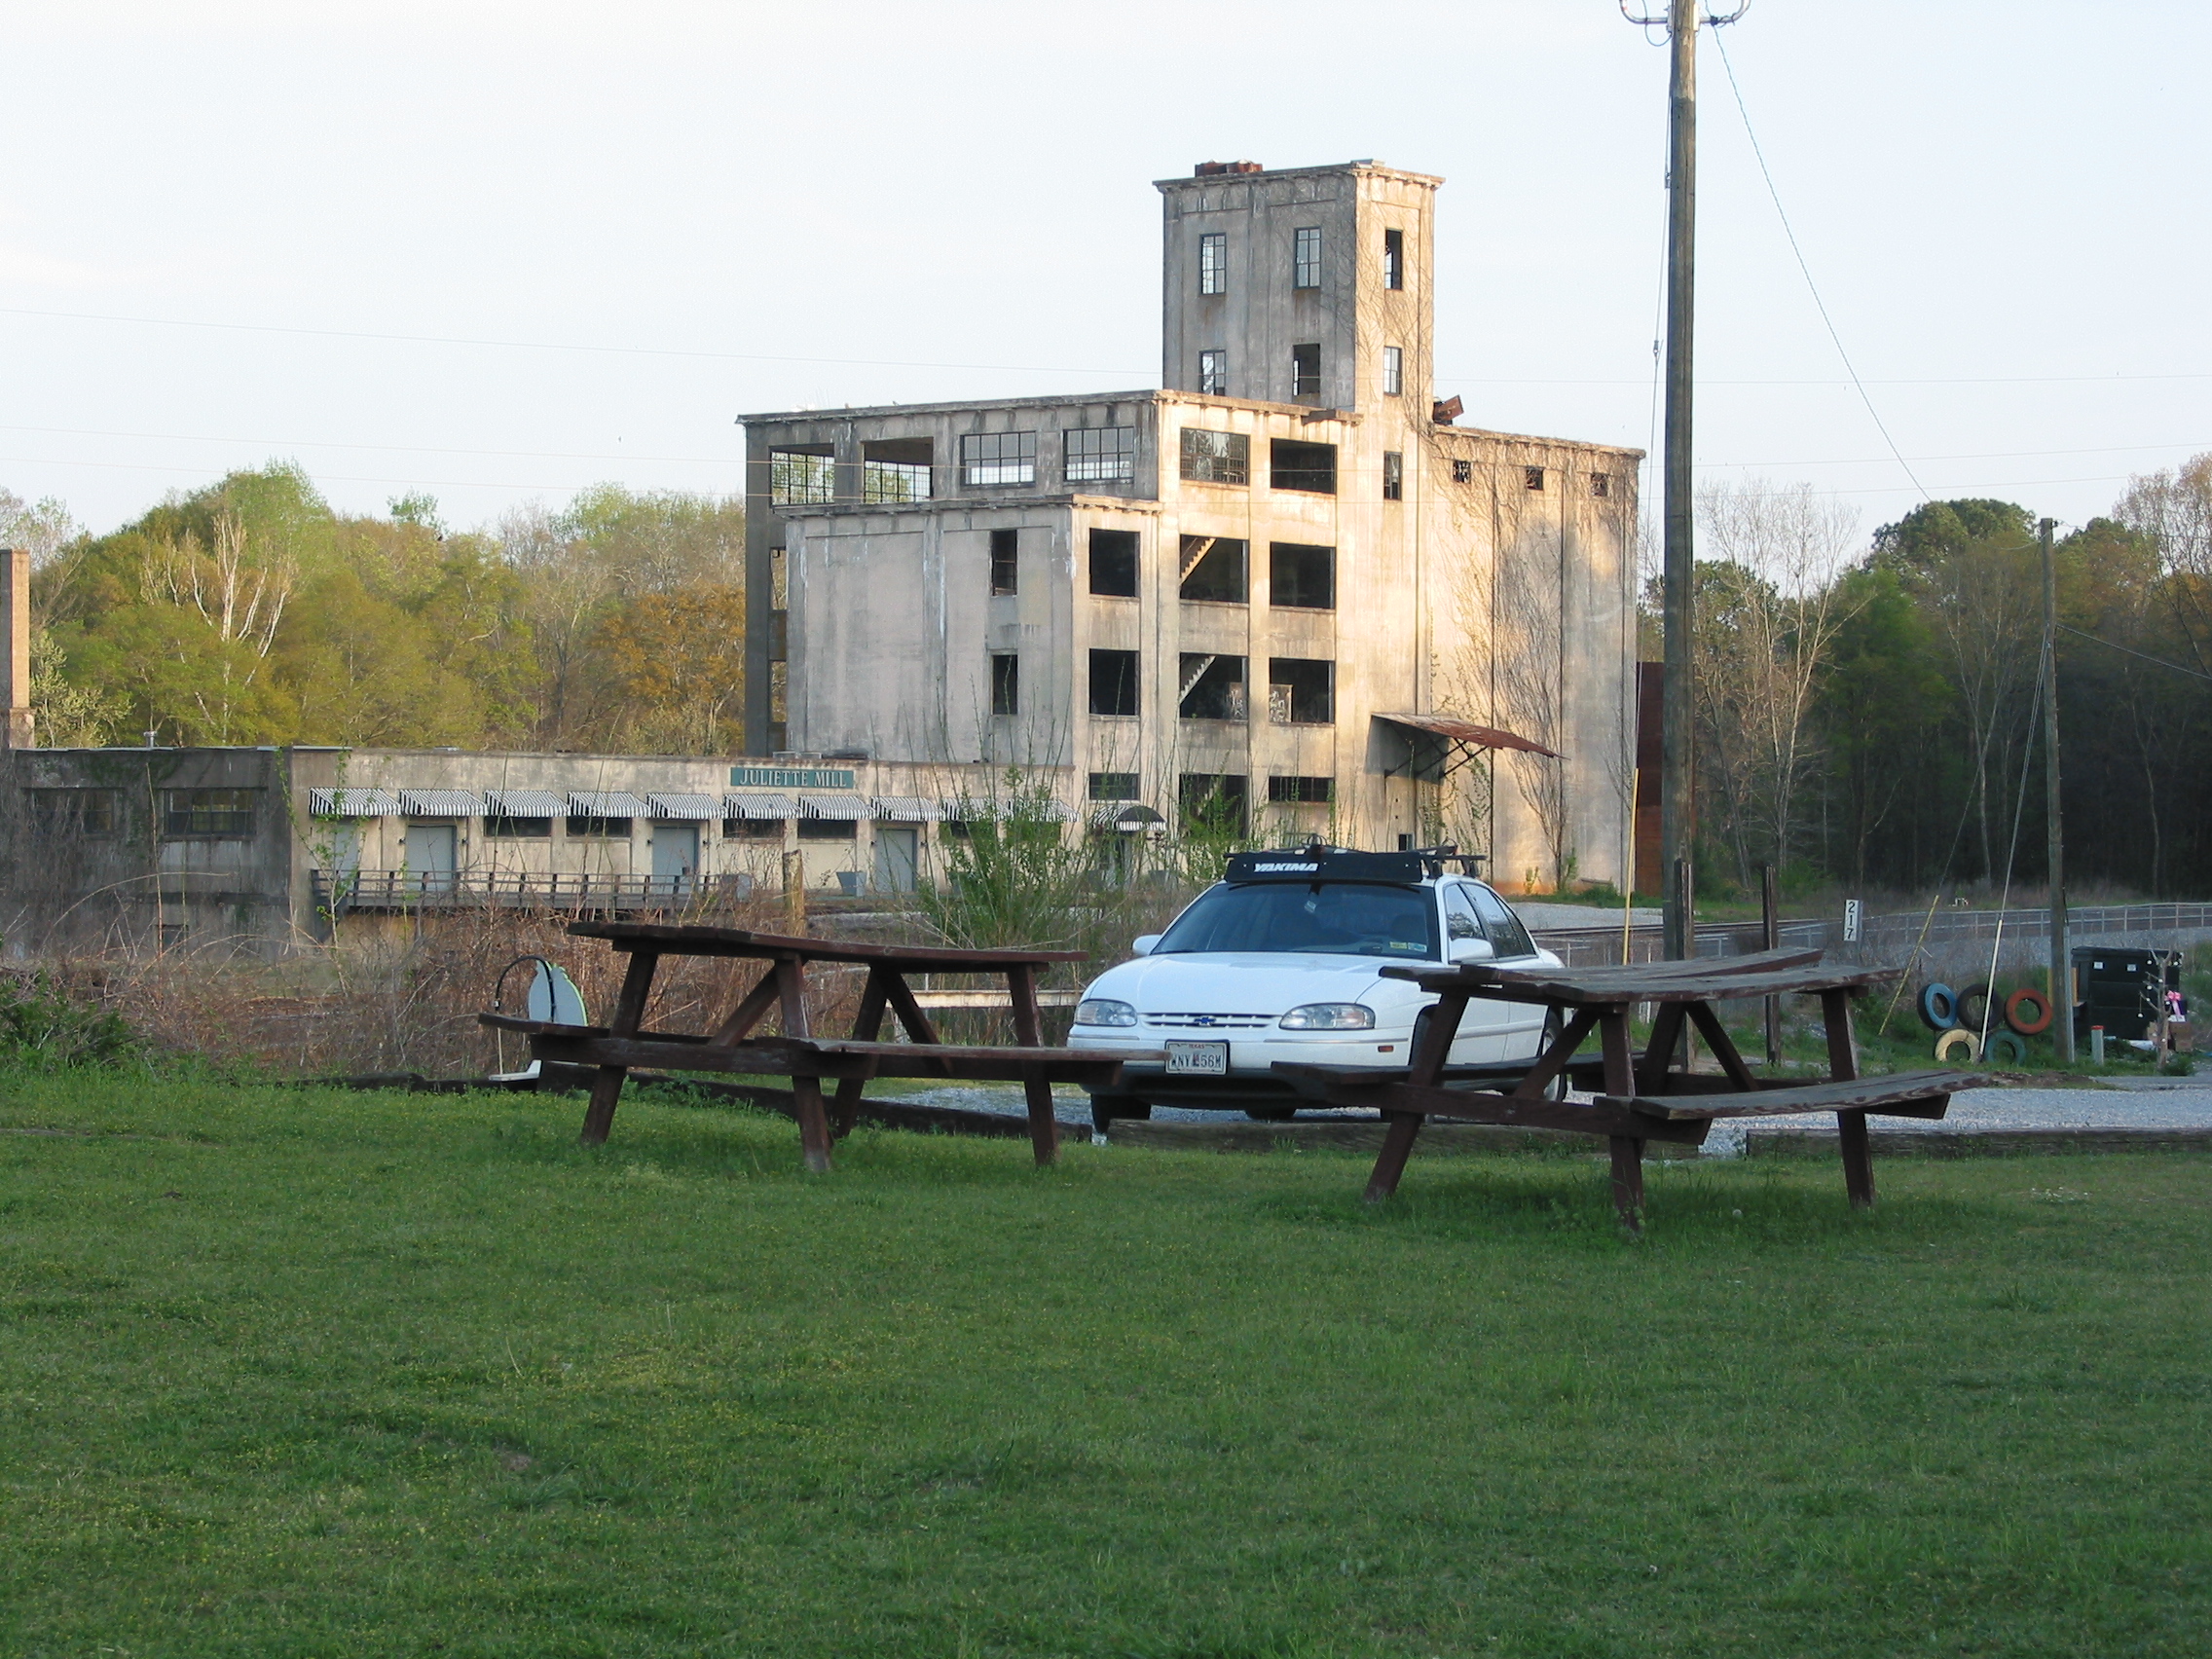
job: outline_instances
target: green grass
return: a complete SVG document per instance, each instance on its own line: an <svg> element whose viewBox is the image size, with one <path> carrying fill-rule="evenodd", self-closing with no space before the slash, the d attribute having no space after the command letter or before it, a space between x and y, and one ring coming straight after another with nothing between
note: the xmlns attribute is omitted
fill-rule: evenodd
<svg viewBox="0 0 2212 1659"><path fill-rule="evenodd" d="M577 1149L574 1101L358 1094L76 1077L0 1081L0 1124L97 1131L0 1135L0 1644L7 1655L749 1654L1455 1655L2193 1654L2212 1628L2212 1309L2206 1163L2194 1158L1885 1162L1880 1209L1851 1214L1831 1162L1654 1167L1646 1239L1619 1238L1593 1161L1418 1158L1397 1202L1364 1210L1358 1160L1071 1150L1056 1171L1033 1172L1022 1144L861 1133L829 1179L802 1177L790 1124L723 1109L626 1103L608 1148Z"/></svg>

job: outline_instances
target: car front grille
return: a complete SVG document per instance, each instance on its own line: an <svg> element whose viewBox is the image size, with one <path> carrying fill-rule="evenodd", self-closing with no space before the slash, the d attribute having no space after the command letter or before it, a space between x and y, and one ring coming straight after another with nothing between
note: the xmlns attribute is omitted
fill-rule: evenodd
<svg viewBox="0 0 2212 1659"><path fill-rule="evenodd" d="M1161 1029L1188 1030L1245 1030L1264 1029L1274 1025L1276 1016L1269 1014L1224 1013L1160 1013L1141 1015L1142 1021L1146 1026Z"/></svg>

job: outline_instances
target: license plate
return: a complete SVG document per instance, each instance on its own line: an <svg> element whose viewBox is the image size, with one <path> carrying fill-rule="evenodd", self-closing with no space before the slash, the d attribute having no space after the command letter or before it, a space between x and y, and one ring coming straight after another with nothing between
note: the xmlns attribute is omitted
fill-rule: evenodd
<svg viewBox="0 0 2212 1659"><path fill-rule="evenodd" d="M1171 1075L1200 1075L1225 1076L1228 1068L1229 1045L1225 1042L1167 1041L1164 1046L1166 1057L1165 1072Z"/></svg>

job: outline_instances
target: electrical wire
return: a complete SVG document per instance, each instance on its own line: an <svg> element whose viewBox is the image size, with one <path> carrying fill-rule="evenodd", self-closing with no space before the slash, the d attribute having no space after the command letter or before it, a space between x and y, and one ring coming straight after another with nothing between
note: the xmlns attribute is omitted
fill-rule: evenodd
<svg viewBox="0 0 2212 1659"><path fill-rule="evenodd" d="M1722 36L1715 32L1714 39L1748 138L1791 250L1824 323L1855 389L1900 468L1926 501L1935 499L1919 479L1887 427L1851 360L1814 278L1785 208L1752 126Z"/></svg>
<svg viewBox="0 0 2212 1659"><path fill-rule="evenodd" d="M2064 623L2058 623L2060 630L2103 645L2109 648L2199 680L2212 681L2212 675L2190 667L2126 646Z"/></svg>

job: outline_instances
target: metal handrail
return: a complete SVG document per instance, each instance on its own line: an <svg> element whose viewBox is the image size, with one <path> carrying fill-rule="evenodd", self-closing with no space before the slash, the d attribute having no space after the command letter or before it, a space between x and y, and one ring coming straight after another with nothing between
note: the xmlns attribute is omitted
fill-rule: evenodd
<svg viewBox="0 0 2212 1659"><path fill-rule="evenodd" d="M311 884L317 908L334 915L354 911L463 908L503 908L608 911L707 907L751 896L754 877L743 872L715 875L627 875L516 871L448 871L398 869L311 870Z"/></svg>

